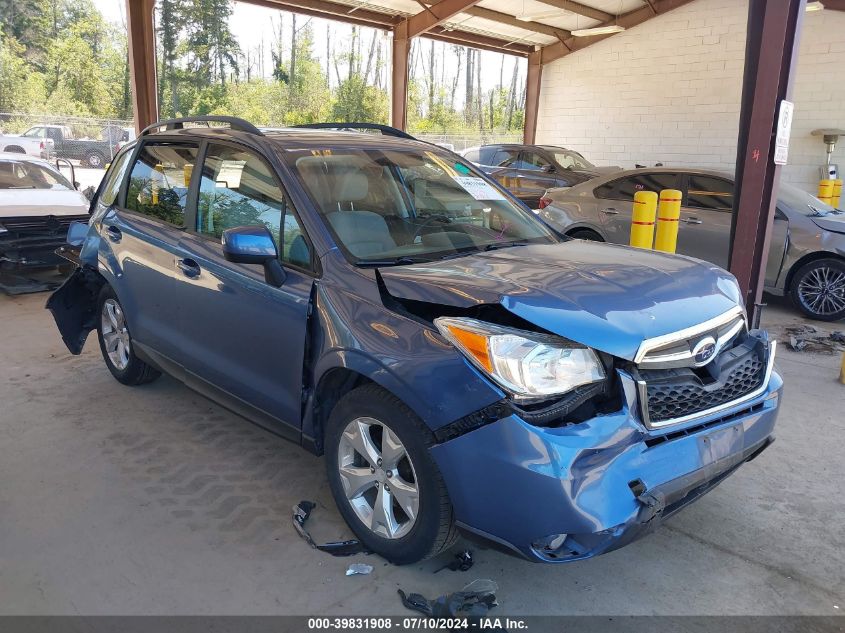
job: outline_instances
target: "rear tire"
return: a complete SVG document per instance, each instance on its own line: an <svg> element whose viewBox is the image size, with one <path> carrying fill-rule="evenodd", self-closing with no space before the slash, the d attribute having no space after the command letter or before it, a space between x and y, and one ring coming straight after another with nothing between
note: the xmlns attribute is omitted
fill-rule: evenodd
<svg viewBox="0 0 845 633"><path fill-rule="evenodd" d="M103 156L98 152L93 151L86 154L85 158L85 162L89 167L94 168L101 168L105 165L105 160Z"/></svg>
<svg viewBox="0 0 845 633"><path fill-rule="evenodd" d="M331 413L326 429L326 464L330 487L340 512L351 529L367 548L397 565L408 564L434 556L449 548L457 539L452 506L442 476L429 451L434 442L431 432L403 402L377 385L369 384L355 389L343 396Z"/></svg>
<svg viewBox="0 0 845 633"><path fill-rule="evenodd" d="M790 285L790 296L795 306L811 319L823 321L836 321L845 317L845 261L833 258L825 258L810 262L803 266L793 275Z"/></svg>
<svg viewBox="0 0 845 633"><path fill-rule="evenodd" d="M130 386L140 385L154 381L161 375L159 371L143 361L136 356L123 309L113 289L108 285L103 285L98 300L98 310L97 331L100 348L105 362L112 375L122 384Z"/></svg>
<svg viewBox="0 0 845 633"><path fill-rule="evenodd" d="M584 240L591 241L604 242L603 238L599 234L592 230L588 229L576 229L567 234L571 238Z"/></svg>

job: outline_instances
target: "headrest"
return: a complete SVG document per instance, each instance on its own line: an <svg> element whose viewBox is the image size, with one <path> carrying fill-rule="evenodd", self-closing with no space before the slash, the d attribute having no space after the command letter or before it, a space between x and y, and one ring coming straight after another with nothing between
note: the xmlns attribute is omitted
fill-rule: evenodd
<svg viewBox="0 0 845 633"><path fill-rule="evenodd" d="M348 169L340 172L336 175L335 193L336 201L342 203L359 201L367 197L369 183L365 174L356 170Z"/></svg>

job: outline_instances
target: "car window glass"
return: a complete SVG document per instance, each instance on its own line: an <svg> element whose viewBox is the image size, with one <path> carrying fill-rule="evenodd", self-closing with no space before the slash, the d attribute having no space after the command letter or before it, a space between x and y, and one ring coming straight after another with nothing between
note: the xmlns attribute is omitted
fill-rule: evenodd
<svg viewBox="0 0 845 633"><path fill-rule="evenodd" d="M723 179L709 176L690 174L688 178L688 187L687 206L693 208L716 210L731 212L733 205L733 184Z"/></svg>
<svg viewBox="0 0 845 633"><path fill-rule="evenodd" d="M550 164L541 155L535 152L523 152L518 165L516 168L537 171Z"/></svg>
<svg viewBox="0 0 845 633"><path fill-rule="evenodd" d="M613 182L613 188L605 197L622 200L632 200L635 193L639 191L650 191L658 193L664 189L671 189L677 187L677 174L665 172L658 173L643 173L619 179Z"/></svg>
<svg viewBox="0 0 845 633"><path fill-rule="evenodd" d="M126 209L179 226L184 226L185 212L191 175L198 153L197 148L187 145L168 143L147 143L141 149L131 171L126 199Z"/></svg>
<svg viewBox="0 0 845 633"><path fill-rule="evenodd" d="M475 149L473 150L469 150L465 152L464 157L468 160L479 164L481 153L481 149Z"/></svg>
<svg viewBox="0 0 845 633"><path fill-rule="evenodd" d="M45 138L45 129L38 127L36 128L32 128L26 131L22 136L29 138Z"/></svg>
<svg viewBox="0 0 845 633"><path fill-rule="evenodd" d="M594 166L591 163L575 152L563 151L555 151L554 154L555 159L560 166L565 169L588 169Z"/></svg>
<svg viewBox="0 0 845 633"><path fill-rule="evenodd" d="M224 230L241 226L263 224L271 233L279 249L280 259L285 262L309 269L311 260L310 251L300 223L278 184L270 167L256 154L227 146L210 145L202 169L198 206L196 230L201 233L220 238Z"/></svg>
<svg viewBox="0 0 845 633"><path fill-rule="evenodd" d="M55 190L69 190L73 187L63 176L44 165L28 161L4 160L0 162L0 190L50 189Z"/></svg>
<svg viewBox="0 0 845 633"><path fill-rule="evenodd" d="M111 205L115 202L128 165L131 154L131 150L126 150L117 157L106 175L106 179L101 192L98 202L107 206Z"/></svg>
<svg viewBox="0 0 845 633"><path fill-rule="evenodd" d="M493 156L489 164L492 166L516 166L511 164L517 161L519 154L518 150L504 149L499 149Z"/></svg>

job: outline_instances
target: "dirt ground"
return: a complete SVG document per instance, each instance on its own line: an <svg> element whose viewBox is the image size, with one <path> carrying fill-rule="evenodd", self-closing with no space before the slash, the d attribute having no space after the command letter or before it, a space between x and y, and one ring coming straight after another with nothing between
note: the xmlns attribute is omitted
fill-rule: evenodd
<svg viewBox="0 0 845 633"><path fill-rule="evenodd" d="M622 550L588 561L559 566L536 565L471 543L477 563L469 572L432 572L446 562L442 559L396 568L373 555L341 559L310 549L290 527L291 506L304 498L317 501L312 528L318 541L349 536L328 492L322 461L209 402L168 377L141 388L122 387L107 372L93 336L80 357L68 354L39 295L0 298L0 614L405 614L397 595L397 587L435 597L481 577L498 582L499 615L587 614L841 614L845 607L845 508L841 498L845 474L845 386L836 382L841 358L780 350L778 365L786 384L776 443L766 453L648 537ZM766 310L765 323L779 327L802 320L781 301ZM368 562L376 567L370 576L345 577L350 562Z"/></svg>

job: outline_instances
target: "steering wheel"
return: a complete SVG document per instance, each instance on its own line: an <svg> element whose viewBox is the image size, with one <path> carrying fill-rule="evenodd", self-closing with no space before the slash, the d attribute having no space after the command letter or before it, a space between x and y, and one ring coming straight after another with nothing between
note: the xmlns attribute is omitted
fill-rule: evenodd
<svg viewBox="0 0 845 633"><path fill-rule="evenodd" d="M426 217L423 223L419 225L413 236L412 241L416 241L417 237L419 237L423 229L436 220L446 224L452 223L452 219L448 216L444 214L434 214Z"/></svg>

